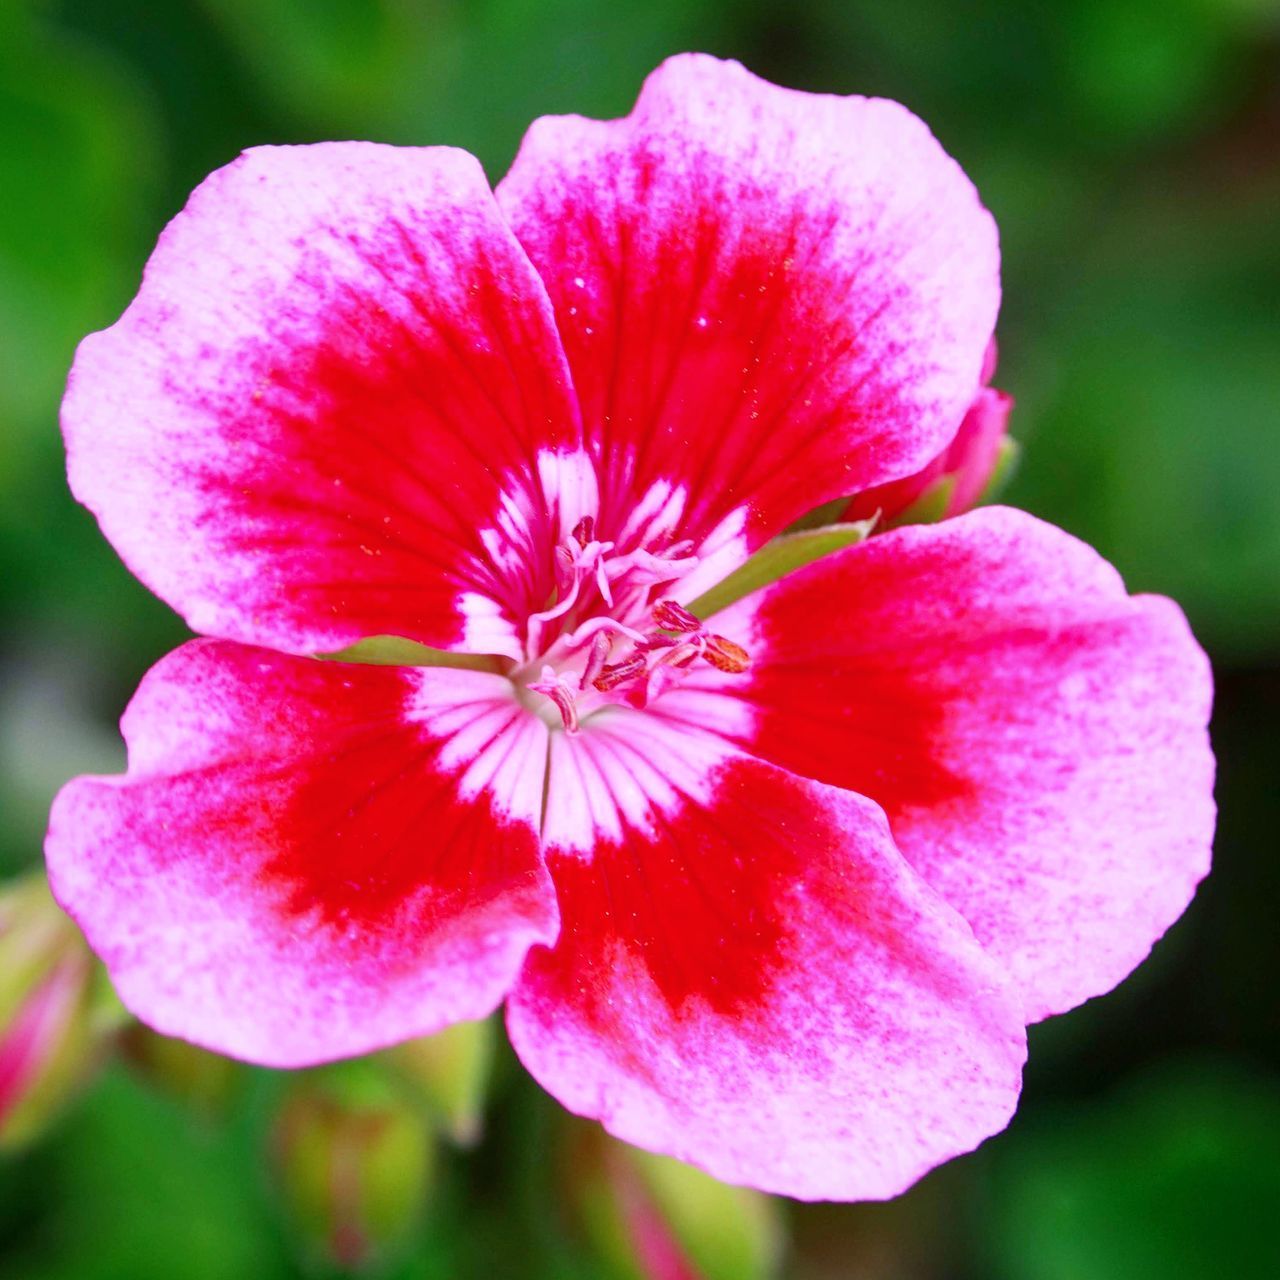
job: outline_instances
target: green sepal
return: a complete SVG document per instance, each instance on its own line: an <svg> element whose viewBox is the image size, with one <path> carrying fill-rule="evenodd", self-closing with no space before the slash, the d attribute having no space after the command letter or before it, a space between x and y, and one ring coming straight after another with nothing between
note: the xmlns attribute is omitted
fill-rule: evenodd
<svg viewBox="0 0 1280 1280"><path fill-rule="evenodd" d="M906 525L935 523L943 519L951 502L956 483L955 475L946 475L933 482L909 505L885 523L887 528L895 528Z"/></svg>
<svg viewBox="0 0 1280 1280"><path fill-rule="evenodd" d="M766 544L745 563L714 587L687 606L698 618L708 618L747 595L818 559L865 540L876 524L877 517L865 521L827 525L814 529L784 534Z"/></svg>
<svg viewBox="0 0 1280 1280"><path fill-rule="evenodd" d="M808 531L840 523L840 516L850 504L851 496L842 496L815 508L786 528L784 534Z"/></svg>
<svg viewBox="0 0 1280 1280"><path fill-rule="evenodd" d="M376 636L366 638L340 651L316 655L322 660L375 665L416 666L438 666L490 672L498 670L497 659L489 655L458 653L434 648L397 636Z"/></svg>
<svg viewBox="0 0 1280 1280"><path fill-rule="evenodd" d="M1012 437L1005 435L1000 442L995 463L987 482L977 500L977 506L994 502L1015 474L1020 463L1022 451L1020 444Z"/></svg>

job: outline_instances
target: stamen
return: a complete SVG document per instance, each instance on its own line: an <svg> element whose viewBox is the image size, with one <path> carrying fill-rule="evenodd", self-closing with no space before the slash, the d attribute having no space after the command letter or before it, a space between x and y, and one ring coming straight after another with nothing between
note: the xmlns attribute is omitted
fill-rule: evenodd
<svg viewBox="0 0 1280 1280"><path fill-rule="evenodd" d="M613 643L608 631L600 630L595 635L579 684L579 689L585 691L602 672Z"/></svg>
<svg viewBox="0 0 1280 1280"><path fill-rule="evenodd" d="M594 574L597 586L608 607L612 607L613 602L607 575L608 557L615 544L611 541L596 542L589 536L595 531L592 517L582 517L570 535L578 545L576 550L566 542L557 545L555 553L558 599L554 605L530 615L528 632L530 648L535 651L540 644L543 628L549 623L567 614L579 600L583 582L587 575Z"/></svg>
<svg viewBox="0 0 1280 1280"><path fill-rule="evenodd" d="M691 665L703 650L704 638L696 635L682 639L660 656L655 664L655 668L661 666L683 669Z"/></svg>
<svg viewBox="0 0 1280 1280"><path fill-rule="evenodd" d="M717 634L706 634L701 656L711 665L720 671L732 674L739 674L748 670L752 663L747 651L735 642Z"/></svg>
<svg viewBox="0 0 1280 1280"><path fill-rule="evenodd" d="M607 692L644 674L646 670L646 661L642 654L636 654L618 663L605 665L600 673L592 682L592 687L601 692Z"/></svg>
<svg viewBox="0 0 1280 1280"><path fill-rule="evenodd" d="M565 586L562 597L558 600L556 604L547 609L530 615L530 623L544 623L552 621L564 615L575 604L579 594L581 578L575 574Z"/></svg>
<svg viewBox="0 0 1280 1280"><path fill-rule="evenodd" d="M642 641L638 646L643 651L651 651L674 646L682 642L676 637L660 633L654 633Z"/></svg>
<svg viewBox="0 0 1280 1280"><path fill-rule="evenodd" d="M556 546L554 552L557 586L561 591L566 589L573 583L576 560L576 554L567 544L561 543Z"/></svg>
<svg viewBox="0 0 1280 1280"><path fill-rule="evenodd" d="M617 556L614 541L598 540L595 517L583 516L553 552L557 590L554 604L529 616L527 643L531 660L544 662L538 679L525 687L550 699L569 734L580 730L580 712L590 715L599 704L597 693L641 707L682 680L686 671L700 659L725 673L738 674L750 668L750 658L742 645L704 630L701 620L679 601L668 596L653 602L651 587L679 579L697 567L700 559L691 540L678 541L660 550L641 547ZM562 630L544 647L545 629L558 620ZM609 661L623 643L623 658ZM642 620L646 610L651 620L646 627Z"/></svg>
<svg viewBox="0 0 1280 1280"><path fill-rule="evenodd" d="M608 567L609 576L615 580L629 574L636 583L650 584L679 578L696 568L700 558L692 553L693 543L687 540L675 544L660 553L639 549L622 556L614 557Z"/></svg>
<svg viewBox="0 0 1280 1280"><path fill-rule="evenodd" d="M668 665L656 664L646 673L646 678L632 694L632 704L642 709L668 689L678 686L683 678L680 671Z"/></svg>
<svg viewBox="0 0 1280 1280"><path fill-rule="evenodd" d="M597 588L607 607L612 608L614 604L608 573L607 561L603 554L596 558L595 575ZM610 549L614 544L594 544L603 547L607 545Z"/></svg>
<svg viewBox="0 0 1280 1280"><path fill-rule="evenodd" d="M575 695L567 680L557 674L553 667L544 664L539 680L528 684L529 690L542 694L550 699L560 713L565 730L572 734L580 730Z"/></svg>
<svg viewBox="0 0 1280 1280"><path fill-rule="evenodd" d="M563 643L570 649L576 649L600 632L612 632L629 639L638 645L645 643L647 638L645 634L614 619L606 616L598 616L588 620L564 639Z"/></svg>
<svg viewBox="0 0 1280 1280"><path fill-rule="evenodd" d="M680 603L672 599L662 599L653 608L653 616L659 627L669 631L692 633L700 630L702 625L699 619Z"/></svg>

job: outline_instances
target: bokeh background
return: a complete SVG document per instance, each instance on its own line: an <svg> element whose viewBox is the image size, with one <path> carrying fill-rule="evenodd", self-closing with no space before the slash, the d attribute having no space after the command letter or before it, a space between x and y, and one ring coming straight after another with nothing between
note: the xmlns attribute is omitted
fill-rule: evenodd
<svg viewBox="0 0 1280 1280"><path fill-rule="evenodd" d="M123 764L114 722L144 669L186 635L181 622L133 581L65 490L56 408L76 340L116 319L159 230L202 176L251 144L347 137L469 147L498 178L536 114L624 114L646 72L667 54L692 47L737 57L766 77L803 89L889 95L920 113L975 180L1003 230L1005 291L998 384L1014 393L1024 463L1007 497L1096 544L1135 589L1170 593L1183 604L1216 665L1221 821L1214 873L1182 922L1122 989L1035 1030L1022 1110L1009 1131L888 1206L784 1206L785 1275L800 1280L1133 1280L1280 1277L1280 840L1280 9L1273 0L644 0L0 0L0 875L37 863L49 798L67 776ZM284 1213L267 1137L292 1082L275 1073L240 1070L199 1083L114 1060L37 1141L0 1159L0 1275L17 1280L273 1279L324 1270ZM599 1164L565 1151L562 1119L498 1049L484 1141L468 1152L445 1147L414 1167L415 1208L382 1270L403 1277L604 1277L628 1274L575 1224L575 1208L601 1190ZM404 1208L383 1188L388 1222Z"/></svg>

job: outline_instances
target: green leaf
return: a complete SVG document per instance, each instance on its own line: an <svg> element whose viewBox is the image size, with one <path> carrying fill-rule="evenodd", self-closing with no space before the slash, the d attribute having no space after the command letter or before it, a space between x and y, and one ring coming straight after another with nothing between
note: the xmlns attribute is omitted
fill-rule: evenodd
<svg viewBox="0 0 1280 1280"><path fill-rule="evenodd" d="M777 580L787 574L829 554L860 542L869 535L876 522L874 518L866 521L828 525L820 528L782 535L768 543L728 577L690 604L689 609L700 618L710 617L750 593Z"/></svg>

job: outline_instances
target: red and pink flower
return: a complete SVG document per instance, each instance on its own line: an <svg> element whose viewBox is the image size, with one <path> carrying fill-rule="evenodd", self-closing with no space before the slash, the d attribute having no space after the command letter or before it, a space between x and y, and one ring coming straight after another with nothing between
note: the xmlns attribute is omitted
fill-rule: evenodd
<svg viewBox="0 0 1280 1280"><path fill-rule="evenodd" d="M791 93L706 56L665 63L626 120L540 119L495 194L468 154L357 143L254 150L208 179L160 239L137 298L117 325L82 344L63 407L72 485L136 574L206 634L157 664L125 714L129 774L72 781L55 805L47 851L53 883L138 1015L162 1031L253 1061L289 1067L357 1053L505 1007L514 1049L552 1095L626 1140L694 1162L720 1178L808 1198L885 1197L1004 1126L1017 1101L1026 1023L1071 1007L1123 979L1182 911L1208 866L1212 821L1208 667L1175 605L1126 593L1115 571L1072 537L1008 508L887 532L813 562L706 618L697 602L768 540L818 505L917 473L945 450L978 390L999 300L997 235L972 186L917 119L893 102ZM371 663L381 636L401 636L408 666Z"/></svg>

